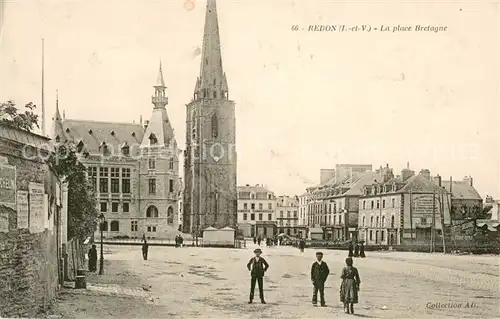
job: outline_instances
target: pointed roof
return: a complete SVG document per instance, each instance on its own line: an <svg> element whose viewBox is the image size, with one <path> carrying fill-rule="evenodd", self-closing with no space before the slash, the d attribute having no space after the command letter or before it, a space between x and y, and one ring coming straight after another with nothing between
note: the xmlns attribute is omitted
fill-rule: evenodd
<svg viewBox="0 0 500 319"><path fill-rule="evenodd" d="M482 196L478 193L476 189L467 182L463 181L452 181L452 186L451 188L452 196L456 198L463 199L478 200L482 200ZM449 191L450 189L450 181L442 181L442 185L445 189Z"/></svg>
<svg viewBox="0 0 500 319"><path fill-rule="evenodd" d="M197 81L196 87L200 89L207 88L220 88L227 89L227 85L224 71L222 65L221 45L216 4L216 0L207 0L205 22L201 58L200 75Z"/></svg>
<svg viewBox="0 0 500 319"><path fill-rule="evenodd" d="M168 117L167 110L164 108L154 108L153 112L145 132L144 133L142 141L141 146L146 147L150 145L150 137L153 136L155 137L159 146L172 146L175 148L177 148L174 132Z"/></svg>
<svg viewBox="0 0 500 319"><path fill-rule="evenodd" d="M417 193L431 193L435 191L437 192L441 191L448 192L444 189L435 184L434 181L430 180L427 178L419 174L420 175L415 175L411 177L406 181L406 185L401 188L401 189L396 192L401 193L406 193L410 191Z"/></svg>
<svg viewBox="0 0 500 319"><path fill-rule="evenodd" d="M58 93L57 91L56 100L56 110L54 115L52 119L52 138L55 139L58 135L61 140L65 140L65 136L64 129L62 123L62 119L60 113L58 103Z"/></svg>
<svg viewBox="0 0 500 319"><path fill-rule="evenodd" d="M155 87L165 87L165 83L162 70L162 64L160 60L159 71Z"/></svg>

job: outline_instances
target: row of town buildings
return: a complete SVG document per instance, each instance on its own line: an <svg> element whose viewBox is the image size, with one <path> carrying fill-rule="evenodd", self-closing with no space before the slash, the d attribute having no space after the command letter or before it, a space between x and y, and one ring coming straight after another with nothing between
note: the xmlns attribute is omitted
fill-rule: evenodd
<svg viewBox="0 0 500 319"><path fill-rule="evenodd" d="M373 170L371 165L358 165L342 164L333 169L321 170L321 185L308 188L304 194L292 197L278 196L261 185L238 187L238 228L243 235L252 237L257 236L266 237L282 233L292 236L337 242L342 242L353 239L362 240L371 245L397 245L407 243L424 243L429 241L432 236L440 237L445 229L445 234L455 225L462 224L469 220L480 218L483 207L483 199L474 188L473 179L469 176L459 180L444 180L438 175L432 176L428 169L422 169L417 173L408 166L397 175L389 165ZM490 228L498 227L498 222L492 222Z"/></svg>

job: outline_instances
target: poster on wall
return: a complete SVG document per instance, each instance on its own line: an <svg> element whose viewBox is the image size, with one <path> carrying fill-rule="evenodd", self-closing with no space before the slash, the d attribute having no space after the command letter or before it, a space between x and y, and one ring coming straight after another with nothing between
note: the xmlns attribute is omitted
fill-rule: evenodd
<svg viewBox="0 0 500 319"><path fill-rule="evenodd" d="M29 183L29 228L31 233L43 231L45 225L44 220L45 215L44 210L44 184L36 183Z"/></svg>
<svg viewBox="0 0 500 319"><path fill-rule="evenodd" d="M17 194L17 228L20 229L25 229L29 227L29 217L28 196L28 192L26 191L18 191Z"/></svg>
<svg viewBox="0 0 500 319"><path fill-rule="evenodd" d="M9 232L9 215L6 213L0 213L0 232Z"/></svg>
<svg viewBox="0 0 500 319"><path fill-rule="evenodd" d="M15 205L16 201L16 168L10 165L0 164L0 204L2 204L10 206Z"/></svg>

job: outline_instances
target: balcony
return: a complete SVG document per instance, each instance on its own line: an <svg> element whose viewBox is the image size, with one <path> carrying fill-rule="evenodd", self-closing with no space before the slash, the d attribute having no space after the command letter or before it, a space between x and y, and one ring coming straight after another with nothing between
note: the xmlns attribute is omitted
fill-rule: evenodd
<svg viewBox="0 0 500 319"><path fill-rule="evenodd" d="M152 96L152 103L155 104L168 104L168 97L164 96Z"/></svg>

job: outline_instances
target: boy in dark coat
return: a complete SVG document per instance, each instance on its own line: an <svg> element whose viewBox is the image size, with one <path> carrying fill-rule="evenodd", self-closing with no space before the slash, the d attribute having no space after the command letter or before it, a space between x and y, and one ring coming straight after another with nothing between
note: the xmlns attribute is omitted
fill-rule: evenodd
<svg viewBox="0 0 500 319"><path fill-rule="evenodd" d="M148 246L149 246L147 242L145 240L142 246L142 251L144 261L145 260L147 260L148 254Z"/></svg>
<svg viewBox="0 0 500 319"><path fill-rule="evenodd" d="M317 252L316 255L317 261L312 264L311 271L311 280L314 286L313 293L312 301L313 305L317 305L317 295L319 290L320 296L320 303L322 307L325 307L326 305L324 297L324 285L330 271L326 263L322 260L323 256L323 252Z"/></svg>
<svg viewBox="0 0 500 319"><path fill-rule="evenodd" d="M263 287L263 277L269 266L265 259L261 257L262 250L258 248L254 250L255 257L251 258L247 264L247 268L251 273L251 287L250 292L249 303L252 303L253 301L255 286L256 282L258 283L261 302L262 304L266 303L264 298Z"/></svg>

